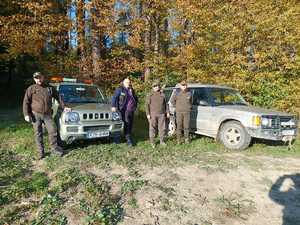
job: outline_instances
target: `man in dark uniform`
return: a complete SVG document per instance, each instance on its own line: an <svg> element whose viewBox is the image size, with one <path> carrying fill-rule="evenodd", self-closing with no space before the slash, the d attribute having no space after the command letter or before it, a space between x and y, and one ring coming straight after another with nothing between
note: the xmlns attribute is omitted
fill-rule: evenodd
<svg viewBox="0 0 300 225"><path fill-rule="evenodd" d="M45 154L43 140L43 131L42 124L44 124L48 132L49 145L54 152L61 156L63 155L62 148L58 146L57 139L57 129L54 122L52 118L52 97L59 101L62 107L64 107L63 103L59 97L58 93L55 88L46 83L44 75L39 72L35 72L33 75L34 82L36 83L28 87L25 94L23 102L23 109L24 119L28 122L32 122L35 135L35 139L37 147L39 151L39 159L45 158ZM69 108L65 108L66 112L71 110Z"/></svg>
<svg viewBox="0 0 300 225"><path fill-rule="evenodd" d="M164 146L166 145L164 141L165 136L166 120L166 116L169 117L169 112L168 107L165 96L161 90L160 89L160 83L157 81L155 81L152 86L152 90L150 94L146 97L145 105L146 109L146 115L149 122L149 133L150 143L153 149L154 147L155 149L155 143L154 138L155 140L156 130L160 131L159 132L160 142L160 145Z"/></svg>
<svg viewBox="0 0 300 225"><path fill-rule="evenodd" d="M138 99L133 88L132 87L131 82L129 78L125 78L123 81L121 86L115 90L115 92L112 98L112 112L120 111L122 116L122 119L124 123L124 132L125 136L128 146L132 147L133 146L132 135L132 129L133 125L134 113L137 107L138 101Z"/></svg>
<svg viewBox="0 0 300 225"><path fill-rule="evenodd" d="M177 143L180 144L181 142L182 131L184 131L185 144L190 142L189 136L190 126L190 115L192 104L192 96L190 91L188 90L186 81L182 81L180 84L180 89L175 92L170 101L173 106L175 107L177 129L176 127L177 135Z"/></svg>

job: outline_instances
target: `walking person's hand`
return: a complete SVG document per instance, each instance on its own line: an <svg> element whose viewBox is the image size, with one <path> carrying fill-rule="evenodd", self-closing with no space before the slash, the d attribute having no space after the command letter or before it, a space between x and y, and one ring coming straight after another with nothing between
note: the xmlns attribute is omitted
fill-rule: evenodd
<svg viewBox="0 0 300 225"><path fill-rule="evenodd" d="M168 118L170 118L170 113L167 113L166 116Z"/></svg>
<svg viewBox="0 0 300 225"><path fill-rule="evenodd" d="M150 120L151 118L151 116L149 115L147 115L147 119Z"/></svg>
<svg viewBox="0 0 300 225"><path fill-rule="evenodd" d="M27 114L24 118L27 123L28 121L28 123L32 122L32 120L30 116L28 115Z"/></svg>
<svg viewBox="0 0 300 225"><path fill-rule="evenodd" d="M111 110L112 112L116 112L117 111L116 107L112 107Z"/></svg>
<svg viewBox="0 0 300 225"><path fill-rule="evenodd" d="M72 110L72 109L68 107L64 107L64 112L71 112Z"/></svg>

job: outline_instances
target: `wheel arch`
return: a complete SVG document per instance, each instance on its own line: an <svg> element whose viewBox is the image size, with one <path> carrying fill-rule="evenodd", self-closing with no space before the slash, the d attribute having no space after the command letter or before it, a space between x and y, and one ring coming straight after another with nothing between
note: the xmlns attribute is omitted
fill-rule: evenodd
<svg viewBox="0 0 300 225"><path fill-rule="evenodd" d="M219 124L217 132L216 140L219 141L219 135L221 128L225 123L233 121L238 122L242 124L242 126L244 126L240 120L235 118L225 118L227 119L223 119Z"/></svg>

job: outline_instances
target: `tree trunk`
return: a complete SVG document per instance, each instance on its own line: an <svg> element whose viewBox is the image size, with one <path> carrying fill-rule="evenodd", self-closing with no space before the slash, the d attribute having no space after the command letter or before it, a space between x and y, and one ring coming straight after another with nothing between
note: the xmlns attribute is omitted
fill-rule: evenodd
<svg viewBox="0 0 300 225"><path fill-rule="evenodd" d="M159 32L159 25L157 21L156 20L154 27L155 36L154 39L154 53L157 57L159 53L159 35L160 37Z"/></svg>
<svg viewBox="0 0 300 225"><path fill-rule="evenodd" d="M77 23L77 38L78 42L77 53L79 58L80 64L80 72L83 72L85 69L86 65L85 54L85 23L84 19L85 19L84 15L84 11L85 1L83 0L77 0L77 17L76 15Z"/></svg>
<svg viewBox="0 0 300 225"><path fill-rule="evenodd" d="M13 71L12 73L13 69L13 61L14 60L10 59L8 65L8 78L6 87L8 88L12 87L11 86L13 75Z"/></svg>
<svg viewBox="0 0 300 225"><path fill-rule="evenodd" d="M144 36L144 81L149 81L150 79L151 74L151 70L149 66L150 62L149 59L151 52L151 29L152 27L150 23L150 17L143 15L143 12L140 13L144 16L143 17L145 22L145 26L146 28L144 31L143 38ZM142 5L141 8L142 10Z"/></svg>
<svg viewBox="0 0 300 225"><path fill-rule="evenodd" d="M104 38L103 29L100 24L102 16L100 9L103 8L101 4L105 4L98 0L93 0L92 3L93 6L91 10L91 24L92 22L91 30L92 38L91 36L92 58L91 56L92 64L92 68L94 77L100 75L101 71L100 64L100 60L105 58L106 52L104 41Z"/></svg>
<svg viewBox="0 0 300 225"><path fill-rule="evenodd" d="M167 17L164 21L164 33L162 42L163 48L163 53L165 57L168 57L168 52L169 46L168 37L167 39L168 35L168 29L169 23Z"/></svg>

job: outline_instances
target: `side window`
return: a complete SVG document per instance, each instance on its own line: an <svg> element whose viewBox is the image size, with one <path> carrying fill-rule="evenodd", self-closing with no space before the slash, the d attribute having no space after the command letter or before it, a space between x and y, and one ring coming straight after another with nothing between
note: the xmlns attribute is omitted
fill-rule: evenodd
<svg viewBox="0 0 300 225"><path fill-rule="evenodd" d="M193 97L192 104L195 105L208 105L209 101L207 96L205 88L196 88L192 90Z"/></svg>
<svg viewBox="0 0 300 225"><path fill-rule="evenodd" d="M223 101L223 97L222 90L217 88L215 89L211 89L210 92L212 100L212 103L216 105L218 105L222 103Z"/></svg>

